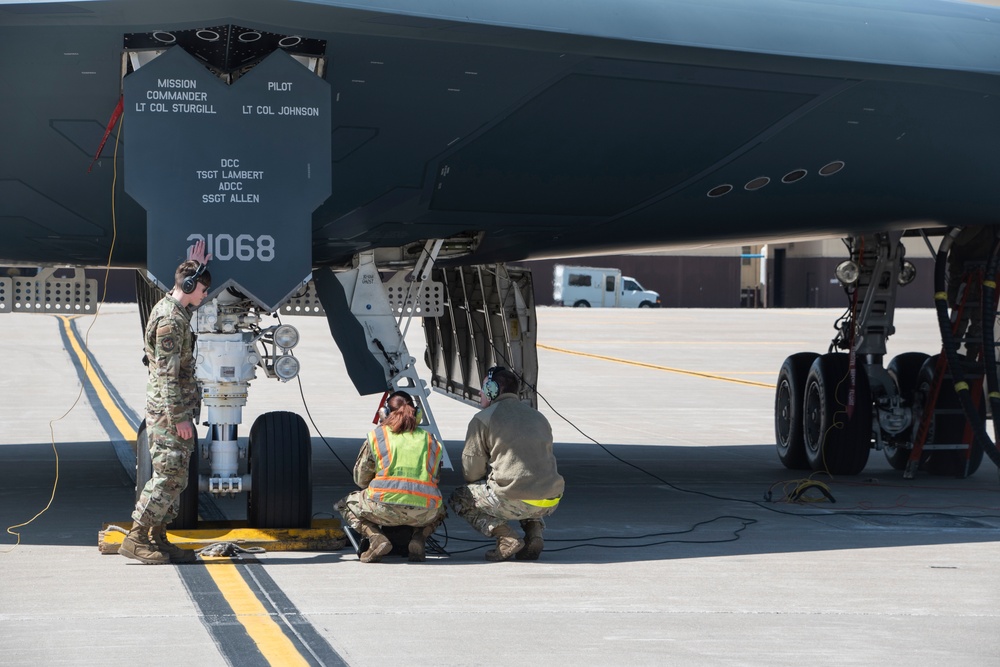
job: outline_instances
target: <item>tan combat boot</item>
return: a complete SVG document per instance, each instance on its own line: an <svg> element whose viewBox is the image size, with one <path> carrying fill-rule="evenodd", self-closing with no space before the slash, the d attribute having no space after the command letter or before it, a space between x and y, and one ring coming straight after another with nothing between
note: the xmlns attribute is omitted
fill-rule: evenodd
<svg viewBox="0 0 1000 667"><path fill-rule="evenodd" d="M361 521L361 532L369 541L369 548L359 556L362 563L375 563L380 562L382 557L390 552L393 547L392 542L380 531L378 526L368 521Z"/></svg>
<svg viewBox="0 0 1000 667"><path fill-rule="evenodd" d="M525 533L525 547L515 555L517 560L537 560L544 548L543 533L543 523L538 520L522 520L520 524Z"/></svg>
<svg viewBox="0 0 1000 667"><path fill-rule="evenodd" d="M145 564L168 564L170 560L169 556L158 548L151 540L149 536L149 526L136 523L124 539L118 553L126 557L137 560Z"/></svg>
<svg viewBox="0 0 1000 667"><path fill-rule="evenodd" d="M408 545L409 559L410 562L424 562L426 558L425 543L427 538L431 536L435 530L436 526L432 524L427 526L414 528L412 536Z"/></svg>
<svg viewBox="0 0 1000 667"><path fill-rule="evenodd" d="M169 542L167 537L165 524L159 524L150 529L150 536L152 541L160 551L167 554L170 562L174 564L183 564L198 562L197 554L193 551L180 548Z"/></svg>
<svg viewBox="0 0 1000 667"><path fill-rule="evenodd" d="M486 561L497 562L504 561L509 559L521 550L524 546L524 541L517 537L508 524L504 523L497 527L491 532L491 536L497 538L497 544L496 548L486 552L485 557Z"/></svg>

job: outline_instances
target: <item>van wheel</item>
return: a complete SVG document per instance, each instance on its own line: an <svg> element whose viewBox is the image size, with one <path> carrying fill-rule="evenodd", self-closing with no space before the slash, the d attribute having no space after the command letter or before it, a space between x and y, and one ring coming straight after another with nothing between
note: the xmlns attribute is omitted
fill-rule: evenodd
<svg viewBox="0 0 1000 667"><path fill-rule="evenodd" d="M573 306L574 307L584 307L589 308L590 306L589 302L585 300L580 300L576 302L575 302Z"/></svg>
<svg viewBox="0 0 1000 667"><path fill-rule="evenodd" d="M652 302L647 301L643 301L639 306L641 308L652 308L653 306Z"/></svg>

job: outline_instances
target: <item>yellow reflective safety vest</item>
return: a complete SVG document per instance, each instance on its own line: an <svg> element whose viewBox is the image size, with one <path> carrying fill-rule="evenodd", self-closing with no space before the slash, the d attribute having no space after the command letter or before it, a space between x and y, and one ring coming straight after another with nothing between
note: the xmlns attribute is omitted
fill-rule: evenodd
<svg viewBox="0 0 1000 667"><path fill-rule="evenodd" d="M378 466L377 474L368 485L367 492L370 499L385 503L434 508L441 505L442 497L437 485L437 475L441 457L441 444L429 433L419 428L409 433L395 433L382 425L368 434L368 442Z"/></svg>

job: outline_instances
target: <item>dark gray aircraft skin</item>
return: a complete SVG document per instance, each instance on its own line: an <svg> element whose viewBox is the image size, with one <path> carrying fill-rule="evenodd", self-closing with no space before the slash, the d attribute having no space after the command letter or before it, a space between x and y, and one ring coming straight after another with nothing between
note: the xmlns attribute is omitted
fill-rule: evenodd
<svg viewBox="0 0 1000 667"><path fill-rule="evenodd" d="M476 1L111 0L52 4L0 4L0 125L4 130L0 156L0 261L42 265L104 265L116 234L113 265L146 266L146 212L124 191L116 126L89 172L121 93L125 43L158 32L185 36L187 50L197 52L197 29L211 29L232 39L242 30L292 37L322 51L332 97L331 194L312 214L312 266L343 266L360 250L469 233L484 233L470 264L662 246L825 235L876 229L995 224L1000 211L1000 12L994 4L927 0L798 2L727 0L533 0Z"/></svg>

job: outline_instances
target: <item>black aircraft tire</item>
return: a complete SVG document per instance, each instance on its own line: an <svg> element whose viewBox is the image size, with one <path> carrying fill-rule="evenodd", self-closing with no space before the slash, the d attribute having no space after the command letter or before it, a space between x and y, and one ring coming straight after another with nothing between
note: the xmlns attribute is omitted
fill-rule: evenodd
<svg viewBox="0 0 1000 667"><path fill-rule="evenodd" d="M179 500L179 512L175 520L168 525L169 529L180 530L193 529L197 527L198 519L198 457L196 448L192 456L189 468L188 483ZM137 432L136 445L136 458L137 462L136 477L135 499L138 503L142 490L152 476L152 465L145 420L143 420Z"/></svg>
<svg viewBox="0 0 1000 667"><path fill-rule="evenodd" d="M872 400L867 376L862 367L857 368L854 410L849 418L847 411L849 388L849 362L847 354L823 354L813 362L806 380L803 410L804 418L804 441L807 458L812 469L836 475L855 475L863 470L867 462L871 446Z"/></svg>
<svg viewBox="0 0 1000 667"><path fill-rule="evenodd" d="M777 452L780 461L786 468L794 470L809 470L810 466L806 453L803 437L803 403L805 382L812 364L819 354L811 352L805 352L792 355L786 358L779 372L776 389L774 414L775 420L775 436Z"/></svg>
<svg viewBox="0 0 1000 667"><path fill-rule="evenodd" d="M917 352L901 353L894 357L887 367L887 373L893 378L901 398L913 406L921 368L928 358L928 354ZM889 444L886 444L883 450L886 459L893 469L901 471L905 469L910 455L910 449ZM915 435L919 427L919 423L914 422L907 432ZM917 415L923 406L915 406L917 410Z"/></svg>
<svg viewBox="0 0 1000 667"><path fill-rule="evenodd" d="M252 426L249 437L249 473L251 477L251 488L247 500L247 517L250 527L273 528L308 528L312 522L311 442L308 427L300 416L291 412L270 412L259 416Z"/></svg>
<svg viewBox="0 0 1000 667"><path fill-rule="evenodd" d="M923 458L921 469L932 475L962 477L973 474L980 467L984 454L983 450L973 443L973 450L969 453L968 468L966 471L966 450L933 450L926 452ZM926 444L955 444L963 441L966 421L964 413L950 414L935 414L933 426L929 431ZM934 410L958 410L961 406L959 398L952 382L945 380L941 384ZM919 371L918 390L922 396L926 396L933 381L938 355L927 358ZM980 419L985 421L985 403L981 400L979 408Z"/></svg>

